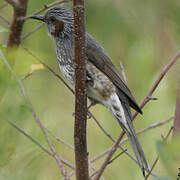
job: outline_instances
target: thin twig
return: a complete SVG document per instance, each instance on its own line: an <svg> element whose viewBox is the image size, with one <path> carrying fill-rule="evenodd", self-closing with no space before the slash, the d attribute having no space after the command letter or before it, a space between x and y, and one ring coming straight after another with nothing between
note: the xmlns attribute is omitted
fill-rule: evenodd
<svg viewBox="0 0 180 180"><path fill-rule="evenodd" d="M45 23L41 23L40 25L35 28L31 31L22 36L21 41L25 39L33 33L40 29L43 25Z"/></svg>
<svg viewBox="0 0 180 180"><path fill-rule="evenodd" d="M118 158L124 153L128 150L126 148L125 150L121 152L109 161L108 164L110 164Z"/></svg>
<svg viewBox="0 0 180 180"><path fill-rule="evenodd" d="M41 142L39 142L30 135L24 130L23 129L18 127L13 121L8 120L9 123L17 130L28 138L34 143L38 146L45 152L53 157L53 153L50 151L44 146L39 143ZM75 167L70 163L66 160L65 161L62 157L61 160L62 158L62 163L73 169L75 169Z"/></svg>
<svg viewBox="0 0 180 180"><path fill-rule="evenodd" d="M63 140L52 133L52 131L51 131L45 127L48 133L58 141L60 142L71 149L72 150L74 150L74 147ZM93 166L91 161L89 161L89 165L93 171L96 171L95 167ZM76 172L74 171L73 170L74 173L71 172L72 175ZM70 177L70 175L66 175L69 177Z"/></svg>
<svg viewBox="0 0 180 180"><path fill-rule="evenodd" d="M31 52L33 51L31 51L25 47L21 45L25 51L33 57L45 67L55 76L70 90L73 94L75 93L73 89L69 86L61 76L57 73L49 66L45 63L38 57Z"/></svg>
<svg viewBox="0 0 180 180"><path fill-rule="evenodd" d="M120 67L124 81L127 85L128 83L125 71L122 61L121 59L120 62Z"/></svg>
<svg viewBox="0 0 180 180"><path fill-rule="evenodd" d="M169 118L158 123L155 123L137 132L137 134L141 134L153 128L155 128L163 125L169 122L175 118L173 116ZM111 149L110 147L109 149L108 149L100 154L98 156L94 157L90 160L91 162L92 163L99 159L109 152ZM124 138L120 143L122 145L126 140L127 142L128 138Z"/></svg>
<svg viewBox="0 0 180 180"><path fill-rule="evenodd" d="M157 157L154 162L149 172L146 176L144 180L147 180L150 175L155 167L159 159L159 157Z"/></svg>
<svg viewBox="0 0 180 180"><path fill-rule="evenodd" d="M90 111L87 112L90 114L90 115L94 120L98 126L109 139L113 142L115 142L115 140L104 128L100 123ZM138 164L137 160L127 151L126 152L125 149L120 145L119 146L119 147L122 151L123 153L125 151L125 154ZM111 149L110 147L109 149L102 153L102 154L106 155L104 154L105 152L108 153Z"/></svg>
<svg viewBox="0 0 180 180"><path fill-rule="evenodd" d="M34 15L38 14L46 10L47 9L48 9L57 5L71 1L72 0L58 0L54 2L47 5L44 5L44 7L36 11L30 15L25 17L24 18L25 21L27 19Z"/></svg>
<svg viewBox="0 0 180 180"><path fill-rule="evenodd" d="M90 111L87 112L90 114L90 115L94 120L98 126L110 140L115 143L116 141L104 128L100 123ZM138 165L138 163L136 159L127 151L125 151L125 154ZM97 158L100 157L99 158L103 156L111 151L111 148L109 148L109 149L103 152L99 156L95 157L95 158L99 159ZM121 145L120 143L118 147L123 151L125 150ZM144 169L147 171L148 173L148 169Z"/></svg>
<svg viewBox="0 0 180 180"><path fill-rule="evenodd" d="M110 151L112 147L110 147L110 148L104 151L98 155L94 157L90 160L91 162L92 163L96 161L101 158L109 152L110 152Z"/></svg>
<svg viewBox="0 0 180 180"><path fill-rule="evenodd" d="M0 18L6 23L7 23L9 27L10 23L8 19L4 16L1 14L0 13Z"/></svg>
<svg viewBox="0 0 180 180"><path fill-rule="evenodd" d="M111 160L108 162L108 165L112 163L112 162L118 158L124 153L126 153L124 152L128 150L125 150L121 152ZM90 177L96 176L95 175L99 172L97 171L96 170L93 174L92 173Z"/></svg>
<svg viewBox="0 0 180 180"><path fill-rule="evenodd" d="M70 148L70 149L74 150L74 147L71 145L67 143L63 140L52 133L52 131L51 131L45 127L48 133L58 141Z"/></svg>
<svg viewBox="0 0 180 180"><path fill-rule="evenodd" d="M173 66L180 56L180 51L176 53L176 54L170 61L163 69L161 73L159 75L156 80L153 84L152 88L150 90L147 95L141 103L140 106L141 109L146 105L149 100L151 100L152 96L152 95L157 88L160 83L164 77L170 69ZM133 115L133 119L135 119L135 118L138 114L136 111Z"/></svg>
<svg viewBox="0 0 180 180"><path fill-rule="evenodd" d="M121 139L121 136L119 136L117 140L112 147L111 150L108 155L105 159L105 160L102 165L98 171L97 175L95 176L94 180L98 180L101 176L105 169L108 164L108 163L115 152L118 146Z"/></svg>
<svg viewBox="0 0 180 180"><path fill-rule="evenodd" d="M21 81L17 76L10 66L5 57L3 53L1 52L3 51L0 51L0 55L2 58L2 60L13 76L16 80L24 97L25 100L30 110L33 115L33 116L36 121L36 122L42 131L49 146L57 163L58 164L62 174L65 177L67 177L67 174L65 169L63 165L62 164L62 160L58 155L56 152L56 151L48 135L44 126L41 122L32 105L27 94Z"/></svg>
<svg viewBox="0 0 180 180"><path fill-rule="evenodd" d="M155 167L159 159L159 157L158 155L154 162L149 172L146 176L144 180L147 180L151 173ZM173 125L169 130L166 136L163 140L165 142L166 142L172 131L173 129Z"/></svg>
<svg viewBox="0 0 180 180"><path fill-rule="evenodd" d="M168 119L161 121L157 123L152 124L145 128L140 130L140 131L137 132L137 134L142 134L144 132L148 131L148 130L156 128L161 126L173 120L174 118L174 116L170 117ZM125 142L128 141L128 138L124 138L120 143L121 145Z"/></svg>
<svg viewBox="0 0 180 180"><path fill-rule="evenodd" d="M114 142L115 142L115 140L104 128L100 123L90 111L88 111L88 112L91 118L92 116L93 119L101 130L102 130L105 135Z"/></svg>
<svg viewBox="0 0 180 180"><path fill-rule="evenodd" d="M35 139L24 130L23 129L18 127L13 121L9 120L8 119L8 123L21 133L31 140L31 141L37 145L44 151L50 155L52 156L53 155L52 152L49 151L46 147L42 145Z"/></svg>

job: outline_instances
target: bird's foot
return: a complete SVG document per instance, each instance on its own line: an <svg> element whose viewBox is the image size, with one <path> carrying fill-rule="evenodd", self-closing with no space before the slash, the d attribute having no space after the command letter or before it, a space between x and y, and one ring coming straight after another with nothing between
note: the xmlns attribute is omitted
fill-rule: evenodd
<svg viewBox="0 0 180 180"><path fill-rule="evenodd" d="M90 112L87 112L87 119L93 118L92 117L92 116ZM73 111L72 116L75 117L75 112L74 113Z"/></svg>

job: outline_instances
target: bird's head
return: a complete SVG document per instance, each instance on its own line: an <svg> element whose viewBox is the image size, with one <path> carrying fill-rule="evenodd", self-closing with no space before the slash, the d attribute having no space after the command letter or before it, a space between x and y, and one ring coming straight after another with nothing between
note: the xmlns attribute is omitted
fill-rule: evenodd
<svg viewBox="0 0 180 180"><path fill-rule="evenodd" d="M61 34L65 34L67 35L73 31L73 23L74 19L73 16L73 12L65 7L58 6L56 7L51 8L43 15L32 15L30 18L36 19L42 21L46 24L49 34L53 36L57 36Z"/></svg>

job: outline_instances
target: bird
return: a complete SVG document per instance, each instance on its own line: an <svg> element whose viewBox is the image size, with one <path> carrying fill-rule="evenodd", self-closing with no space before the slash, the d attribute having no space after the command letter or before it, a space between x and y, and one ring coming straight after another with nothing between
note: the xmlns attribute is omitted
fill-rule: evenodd
<svg viewBox="0 0 180 180"><path fill-rule="evenodd" d="M143 149L139 140L132 122L132 116L130 108L132 108L138 112L142 114L141 110L127 85L122 80L119 72L113 64L110 57L106 52L102 46L87 31L85 35L86 43L86 55L87 59L86 68L86 77L87 95L90 100L95 104L99 103L103 105L111 112L115 119L121 127L125 132L130 142L138 163L141 169L144 176L145 176L145 170L149 172L149 167ZM31 18L44 22L47 28L48 33L52 38L55 44L57 60L61 71L64 76L73 86L75 85L74 66L74 16L72 10L64 6L56 6L49 9L42 15L32 15Z"/></svg>

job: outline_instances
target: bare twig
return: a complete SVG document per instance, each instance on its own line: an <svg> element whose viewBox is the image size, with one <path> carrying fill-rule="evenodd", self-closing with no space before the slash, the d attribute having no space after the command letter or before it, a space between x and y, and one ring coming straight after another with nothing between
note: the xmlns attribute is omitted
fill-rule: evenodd
<svg viewBox="0 0 180 180"><path fill-rule="evenodd" d="M58 0L54 2L47 5L44 5L44 7L36 11L30 15L25 17L24 18L25 21L27 19L34 15L38 14L46 10L47 9L57 5L71 1L72 0Z"/></svg>
<svg viewBox="0 0 180 180"><path fill-rule="evenodd" d="M171 126L171 127L168 132L166 136L165 137L164 142L166 142L174 128L174 126Z"/></svg>
<svg viewBox="0 0 180 180"><path fill-rule="evenodd" d="M2 60L13 76L16 80L24 97L25 100L30 110L33 115L33 116L36 121L36 122L42 131L50 148L57 163L58 164L62 174L65 177L67 177L67 174L65 169L63 165L62 164L62 160L58 155L56 152L56 151L47 133L45 128L41 122L32 105L27 94L21 81L14 72L7 61L3 53L1 52L3 51L0 51L0 55L2 58Z"/></svg>
<svg viewBox="0 0 180 180"><path fill-rule="evenodd" d="M180 134L180 75L179 77L178 88L177 92L176 105L175 117L174 124L173 136L175 137L176 135Z"/></svg>
<svg viewBox="0 0 180 180"><path fill-rule="evenodd" d="M120 67L124 81L127 85L128 83L125 71L121 58L120 61Z"/></svg>
<svg viewBox="0 0 180 180"><path fill-rule="evenodd" d="M148 130L156 128L161 126L173 120L174 118L174 116L170 117L168 119L161 121L157 123L152 124L145 128L140 130L140 131L137 132L137 134L142 134L144 132L148 131ZM128 138L124 138L120 143L121 145L125 142L128 141Z"/></svg>
<svg viewBox="0 0 180 180"><path fill-rule="evenodd" d="M100 123L90 111L88 111L88 112L93 119L101 130L102 130L105 135L114 142L115 140L104 128Z"/></svg>
<svg viewBox="0 0 180 180"><path fill-rule="evenodd" d="M94 180L98 180L101 176L105 169L108 164L108 163L115 152L118 146L121 139L121 137L120 135L112 147L111 150L105 160L102 165L98 171L97 175L95 176Z"/></svg>
<svg viewBox="0 0 180 180"><path fill-rule="evenodd" d="M155 167L159 159L159 157L157 157L154 162L149 172L146 176L144 180L147 180L150 175Z"/></svg>
<svg viewBox="0 0 180 180"><path fill-rule="evenodd" d="M25 39L33 33L40 29L43 25L45 23L41 23L40 25L35 28L31 31L22 36L21 41Z"/></svg>
<svg viewBox="0 0 180 180"><path fill-rule="evenodd" d="M155 167L159 159L159 157L158 155L154 162L149 172L146 176L144 180L147 180L151 173ZM169 136L173 130L173 125L169 130L166 136L163 140L165 142L166 142Z"/></svg>
<svg viewBox="0 0 180 180"><path fill-rule="evenodd" d="M9 27L10 23L6 17L1 14L0 13L0 18L6 23L7 23Z"/></svg>
<svg viewBox="0 0 180 180"><path fill-rule="evenodd" d="M108 133L100 123L90 111L87 112L90 114L90 115L94 120L98 126L103 132L111 141L115 143L115 139ZM132 160L137 164L138 164L137 160L127 151L125 151L125 154ZM106 155L105 154L111 151L111 148L109 148L109 149L102 153L102 154ZM125 149L119 144L119 147L122 151L123 153ZM101 154L100 157L102 157Z"/></svg>
<svg viewBox="0 0 180 180"><path fill-rule="evenodd" d="M121 152L111 160L108 162L108 165L112 163L112 162L118 158L126 151L128 150L125 150ZM99 171L95 171L90 177L91 177L95 176L98 172Z"/></svg>
<svg viewBox="0 0 180 180"><path fill-rule="evenodd" d="M9 123L16 129L21 133L31 140L31 141L41 148L42 150L53 157L54 156L52 152L48 150L45 146L42 145L35 139L24 130L23 129L18 127L13 121L8 120ZM66 160L64 160L61 156L62 162L62 163L66 165L72 169L75 169L75 167L70 163Z"/></svg>
<svg viewBox="0 0 180 180"><path fill-rule="evenodd" d="M35 139L24 130L23 129L18 127L13 121L8 120L9 124L11 125L17 130L28 138L34 143L40 147L41 149L47 153L52 156L52 152L49 151L46 147L42 145Z"/></svg>
<svg viewBox="0 0 180 180"><path fill-rule="evenodd" d="M110 164L118 158L124 153L128 150L126 148L125 150L121 152L109 161L108 164Z"/></svg>
<svg viewBox="0 0 180 180"><path fill-rule="evenodd" d="M153 128L155 128L163 125L169 122L173 119L175 118L173 117L171 117L158 123L155 123L137 132L137 134L141 134ZM92 162L90 163L94 162L102 157L108 153L111 149L110 147L109 149L108 149L97 156L92 158L90 161ZM127 142L128 138L124 138L120 143L122 145L126 140Z"/></svg>
<svg viewBox="0 0 180 180"><path fill-rule="evenodd" d="M65 141L58 137L53 134L50 130L45 127L48 133L58 141L65 145L71 149L74 150L74 147L71 145L65 142Z"/></svg>
<svg viewBox="0 0 180 180"><path fill-rule="evenodd" d="M170 69L175 63L179 58L180 56L180 50L170 61L163 69L162 71L157 78L152 87L143 101L141 102L140 107L141 109L146 105L149 100L151 100L152 96L154 92L157 88L161 81ZM135 118L138 114L137 112L133 114L133 119L135 119Z"/></svg>
<svg viewBox="0 0 180 180"><path fill-rule="evenodd" d="M49 66L45 63L39 58L35 55L28 49L25 47L21 45L25 51L33 57L45 67L55 76L65 85L68 89L69 90L74 94L75 94L74 90L69 86L61 76L57 73Z"/></svg>

